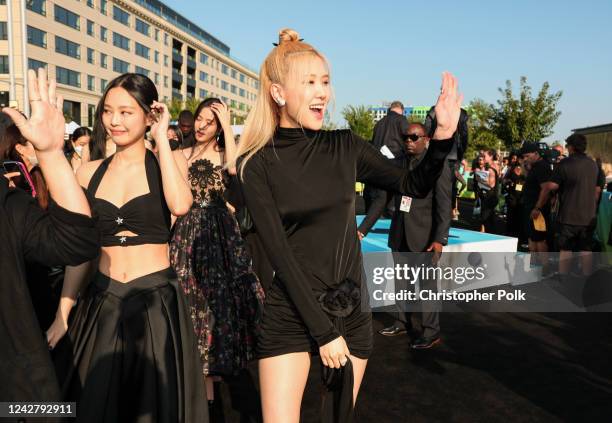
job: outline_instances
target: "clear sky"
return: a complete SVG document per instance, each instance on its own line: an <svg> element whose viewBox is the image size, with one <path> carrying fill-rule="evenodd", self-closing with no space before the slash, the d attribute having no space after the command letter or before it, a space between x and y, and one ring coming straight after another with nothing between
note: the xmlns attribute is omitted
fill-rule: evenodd
<svg viewBox="0 0 612 423"><path fill-rule="evenodd" d="M569 1L565 0L465 1L383 1L313 0L309 1L247 0L222 1L162 0L231 47L231 54L257 71L282 27L291 27L328 57L332 67L332 81L336 95L335 120L343 125L339 111L346 105L376 105L399 98L407 105L434 105L442 70L449 70L459 78L466 104L475 97L493 103L501 97L498 91L509 78L517 89L520 76L527 76L535 95L544 81L548 81L553 91L564 91L558 106L562 114L549 141L566 138L575 128L612 122L612 0Z"/></svg>

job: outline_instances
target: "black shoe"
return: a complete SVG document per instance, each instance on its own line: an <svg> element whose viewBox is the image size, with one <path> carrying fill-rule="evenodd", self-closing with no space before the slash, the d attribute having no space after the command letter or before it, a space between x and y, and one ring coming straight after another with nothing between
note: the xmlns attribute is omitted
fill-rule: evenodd
<svg viewBox="0 0 612 423"><path fill-rule="evenodd" d="M440 343L441 339L439 335L435 335L437 336L427 337L421 336L411 343L411 349L429 349Z"/></svg>
<svg viewBox="0 0 612 423"><path fill-rule="evenodd" d="M384 328L379 331L379 334L390 337L408 333L406 332L408 331L404 328L393 325L388 327Z"/></svg>

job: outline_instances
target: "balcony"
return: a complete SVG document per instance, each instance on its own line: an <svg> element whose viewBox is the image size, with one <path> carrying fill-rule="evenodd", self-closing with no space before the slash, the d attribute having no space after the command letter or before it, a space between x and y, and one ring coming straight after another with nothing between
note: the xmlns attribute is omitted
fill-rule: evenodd
<svg viewBox="0 0 612 423"><path fill-rule="evenodd" d="M188 69L195 71L197 65L196 62L195 58L189 57L187 59L187 65Z"/></svg>
<svg viewBox="0 0 612 423"><path fill-rule="evenodd" d="M196 81L194 77L188 75L187 78L187 86L194 87L196 87Z"/></svg>
<svg viewBox="0 0 612 423"><path fill-rule="evenodd" d="M175 69L173 69L172 74L172 80L179 83L179 85L182 84L183 80L183 77L180 72L179 72Z"/></svg>
<svg viewBox="0 0 612 423"><path fill-rule="evenodd" d="M183 100L183 96L179 89L178 90L173 88L172 91L172 99Z"/></svg>
<svg viewBox="0 0 612 423"><path fill-rule="evenodd" d="M172 60L177 63L183 64L183 57L180 51L173 49L172 54Z"/></svg>

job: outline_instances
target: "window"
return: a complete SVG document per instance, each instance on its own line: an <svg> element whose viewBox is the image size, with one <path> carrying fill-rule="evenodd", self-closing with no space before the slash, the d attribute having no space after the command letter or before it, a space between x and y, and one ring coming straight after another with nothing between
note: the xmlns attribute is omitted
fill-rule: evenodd
<svg viewBox="0 0 612 423"><path fill-rule="evenodd" d="M59 22L63 24L78 30L80 29L80 17L76 14L56 4L55 3L54 8L55 21Z"/></svg>
<svg viewBox="0 0 612 423"><path fill-rule="evenodd" d="M147 76L148 78L149 74L149 70L146 69L139 66L136 66L135 69L135 73L141 74Z"/></svg>
<svg viewBox="0 0 612 423"><path fill-rule="evenodd" d="M154 61L155 63L159 63L159 51L154 51Z"/></svg>
<svg viewBox="0 0 612 423"><path fill-rule="evenodd" d="M100 83L101 91L104 92L107 86L108 82L106 79L101 79Z"/></svg>
<svg viewBox="0 0 612 423"><path fill-rule="evenodd" d="M6 40L8 39L7 22L0 22L0 40Z"/></svg>
<svg viewBox="0 0 612 423"><path fill-rule="evenodd" d="M108 67L108 63L107 62L108 58L106 54L102 53L100 53L100 65L101 67L106 69Z"/></svg>
<svg viewBox="0 0 612 423"><path fill-rule="evenodd" d="M237 79L237 71L235 69L231 69L231 77L235 79Z"/></svg>
<svg viewBox="0 0 612 423"><path fill-rule="evenodd" d="M221 83L221 88L224 90L228 90L228 84L227 82L222 80Z"/></svg>
<svg viewBox="0 0 612 423"><path fill-rule="evenodd" d="M159 79L160 75L157 73L155 73L154 76L154 81L155 85L159 85Z"/></svg>
<svg viewBox="0 0 612 423"><path fill-rule="evenodd" d="M87 0L87 6L91 8L94 8L95 7L94 2L93 0Z"/></svg>
<svg viewBox="0 0 612 423"><path fill-rule="evenodd" d="M203 99L207 98L208 97L208 93L207 90L203 89L201 89L199 90L200 94L200 98Z"/></svg>
<svg viewBox="0 0 612 423"><path fill-rule="evenodd" d="M55 36L55 52L63 54L80 60L80 48L79 44L73 42L58 36Z"/></svg>
<svg viewBox="0 0 612 423"><path fill-rule="evenodd" d="M9 72L9 59L7 55L0 55L0 74L8 74Z"/></svg>
<svg viewBox="0 0 612 423"><path fill-rule="evenodd" d="M239 90L239 94L241 97L245 97L245 90L241 88Z"/></svg>
<svg viewBox="0 0 612 423"><path fill-rule="evenodd" d="M100 39L105 42L107 41L108 37L107 38L108 31L106 27L101 26L100 29Z"/></svg>
<svg viewBox="0 0 612 423"><path fill-rule="evenodd" d="M73 86L79 88L81 87L80 78L80 73L75 71L58 66L56 66L56 78L57 82L63 84Z"/></svg>
<svg viewBox="0 0 612 423"><path fill-rule="evenodd" d="M126 12L120 8L116 6L113 6L113 19L127 26L129 26L129 22L130 14Z"/></svg>
<svg viewBox="0 0 612 423"><path fill-rule="evenodd" d="M26 1L26 7L30 10L41 15L46 16L46 1L44 0L30 0Z"/></svg>
<svg viewBox="0 0 612 423"><path fill-rule="evenodd" d="M100 10L102 14L106 15L107 13L107 0L100 0Z"/></svg>
<svg viewBox="0 0 612 423"><path fill-rule="evenodd" d="M245 75L241 73L240 72L239 78L240 82L244 83L245 81Z"/></svg>
<svg viewBox="0 0 612 423"><path fill-rule="evenodd" d="M94 36L94 22L90 20L87 20L87 34L90 36Z"/></svg>
<svg viewBox="0 0 612 423"><path fill-rule="evenodd" d="M164 45L166 45L167 47L168 43L168 38L169 38L167 33L164 33Z"/></svg>
<svg viewBox="0 0 612 423"><path fill-rule="evenodd" d="M167 88L168 86L168 76L164 76L164 87Z"/></svg>
<svg viewBox="0 0 612 423"><path fill-rule="evenodd" d="M130 42L129 38L123 36L116 32L113 32L113 45L117 47L121 48L127 51L131 51L130 50L129 44Z"/></svg>
<svg viewBox="0 0 612 423"><path fill-rule="evenodd" d="M141 44L137 42L135 44L135 50L136 54L146 59L150 59L150 49L144 45Z"/></svg>
<svg viewBox="0 0 612 423"><path fill-rule="evenodd" d="M228 74L229 69L227 65L223 64L221 66L221 72L226 75Z"/></svg>
<svg viewBox="0 0 612 423"><path fill-rule="evenodd" d="M129 63L126 62L117 58L113 58L113 70L116 72L123 74L123 73L127 73L129 70Z"/></svg>
<svg viewBox="0 0 612 423"><path fill-rule="evenodd" d="M93 127L95 118L95 114L96 106L94 105L90 105L90 103L87 107L88 113L88 125L91 127Z"/></svg>
<svg viewBox="0 0 612 423"><path fill-rule="evenodd" d="M91 91L95 91L95 77L91 75L87 75L87 82L88 90Z"/></svg>
<svg viewBox="0 0 612 423"><path fill-rule="evenodd" d="M164 55L164 66L168 66L168 56L166 55Z"/></svg>
<svg viewBox="0 0 612 423"><path fill-rule="evenodd" d="M231 90L230 88L231 93L236 94L237 92L237 87L235 85L231 85Z"/></svg>
<svg viewBox="0 0 612 423"><path fill-rule="evenodd" d="M47 41L46 32L28 25L27 28L27 39L29 44L35 45L43 48L47 48Z"/></svg>
<svg viewBox="0 0 612 423"><path fill-rule="evenodd" d="M93 49L89 48L87 48L87 62L90 64L94 64L94 54L95 54Z"/></svg>
<svg viewBox="0 0 612 423"><path fill-rule="evenodd" d="M154 30L154 37L155 41L159 41L159 30L160 29L156 28Z"/></svg>
<svg viewBox="0 0 612 423"><path fill-rule="evenodd" d="M28 69L32 69L36 71L37 69L42 68L47 68L47 63L34 59L29 58L28 61Z"/></svg>
<svg viewBox="0 0 612 423"><path fill-rule="evenodd" d="M202 53L200 53L200 63L204 64L208 64L208 56L206 54Z"/></svg>
<svg viewBox="0 0 612 423"><path fill-rule="evenodd" d="M147 36L151 35L150 34L150 25L147 23L137 18L136 17L135 24L135 29L139 32Z"/></svg>
<svg viewBox="0 0 612 423"><path fill-rule="evenodd" d="M205 72L200 71L200 80L206 82L208 82L208 74Z"/></svg>

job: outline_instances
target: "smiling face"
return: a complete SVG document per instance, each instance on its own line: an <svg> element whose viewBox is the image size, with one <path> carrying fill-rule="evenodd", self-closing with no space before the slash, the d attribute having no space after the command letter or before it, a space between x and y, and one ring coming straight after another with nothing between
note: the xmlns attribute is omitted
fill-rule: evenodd
<svg viewBox="0 0 612 423"><path fill-rule="evenodd" d="M285 99L285 106L280 108L280 126L294 128L301 127L312 130L320 130L323 124L326 108L331 96L330 76L328 67L322 58L311 53L292 60L286 80L283 85L273 84L271 88L272 99Z"/></svg>
<svg viewBox="0 0 612 423"><path fill-rule="evenodd" d="M113 141L117 146L126 146L143 139L148 126L152 123L150 118L146 114L137 101L122 87L115 87L108 92L105 99L102 120L104 126L107 132Z"/></svg>
<svg viewBox="0 0 612 423"><path fill-rule="evenodd" d="M194 128L195 130L195 138L197 142L207 142L216 137L218 129L217 121L213 112L210 107L203 107L198 116L196 116Z"/></svg>

